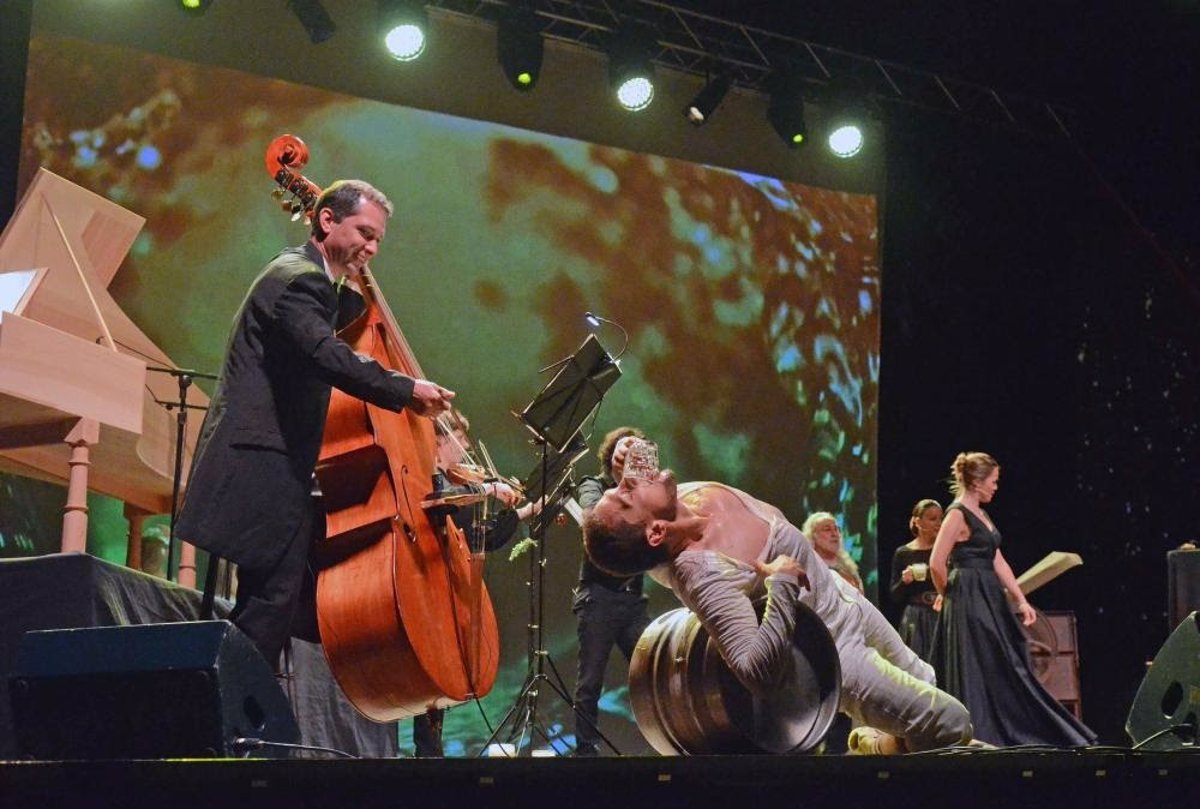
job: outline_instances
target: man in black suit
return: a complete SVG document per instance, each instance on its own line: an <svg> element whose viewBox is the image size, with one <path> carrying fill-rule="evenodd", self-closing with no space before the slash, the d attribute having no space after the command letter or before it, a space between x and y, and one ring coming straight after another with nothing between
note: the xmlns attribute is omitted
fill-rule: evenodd
<svg viewBox="0 0 1200 809"><path fill-rule="evenodd" d="M256 279L236 315L223 367L202 429L177 527L179 537L238 565L237 600L230 619L249 637L274 668L290 633L307 570L315 530L323 529L314 497L313 474L322 439L332 386L393 412L407 407L430 418L446 412L455 393L429 381L402 376L355 352L334 333L342 286L355 286L361 270L377 252L393 208L387 197L364 181L348 180L332 184L315 203L309 242L279 253Z"/></svg>

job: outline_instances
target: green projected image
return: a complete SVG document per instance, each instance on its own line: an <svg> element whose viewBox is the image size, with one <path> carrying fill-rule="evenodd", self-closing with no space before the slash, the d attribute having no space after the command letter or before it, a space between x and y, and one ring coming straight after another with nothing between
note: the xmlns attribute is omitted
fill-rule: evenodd
<svg viewBox="0 0 1200 809"><path fill-rule="evenodd" d="M21 175L24 188L40 165L143 216L147 224L108 290L124 310L179 366L217 372L229 326L248 284L280 248L305 241L307 229L281 209L263 163L266 146L284 132L303 138L312 153L304 174L320 186L342 177L362 177L388 193L397 207L373 270L426 375L458 392L457 402L503 474L524 478L538 461L529 433L514 417L549 380L539 370L574 352L587 335L586 310L617 322L629 333L620 378L586 428L592 450L605 431L623 423L639 425L660 442L662 460L682 478L725 480L779 506L797 525L815 509L841 515L848 545L874 588L880 284L877 204L873 198L345 96L294 84L93 43L39 36L31 43ZM502 674L481 707L494 724L514 700L526 671L528 559L504 551L487 559L487 578L500 623ZM550 655L569 686L574 680L576 642L570 595L581 553L577 527L556 524L546 535L545 627ZM631 723L616 661L602 703L602 728L629 753L649 750ZM476 706L450 710L446 727L447 754L474 755L488 734ZM117 508L93 527L93 554L121 559L125 528ZM20 495L20 484L4 479L0 515L16 503L39 505L52 537L60 518L42 495ZM571 737L570 709L546 695L539 708L552 732ZM625 341L618 329L603 325L596 335L614 355ZM676 605L669 593L652 593L652 616ZM579 464L579 475L596 472L591 453Z"/></svg>

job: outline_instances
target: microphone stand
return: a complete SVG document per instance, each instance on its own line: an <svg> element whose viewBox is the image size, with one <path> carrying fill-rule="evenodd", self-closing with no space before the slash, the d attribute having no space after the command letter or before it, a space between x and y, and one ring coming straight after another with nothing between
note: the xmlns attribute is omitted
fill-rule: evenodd
<svg viewBox="0 0 1200 809"><path fill-rule="evenodd" d="M148 371L167 374L175 377L178 383L178 402L154 401L169 411L176 410L176 437L171 506L168 537L168 551L166 563L166 572L168 580L178 582L178 572L175 568L175 556L177 544L175 526L178 515L182 475L182 467L188 419L188 411L192 409L207 410L203 407L188 404L187 398L189 389L196 378L216 380L218 376L189 369L172 368L163 366L147 366Z"/></svg>

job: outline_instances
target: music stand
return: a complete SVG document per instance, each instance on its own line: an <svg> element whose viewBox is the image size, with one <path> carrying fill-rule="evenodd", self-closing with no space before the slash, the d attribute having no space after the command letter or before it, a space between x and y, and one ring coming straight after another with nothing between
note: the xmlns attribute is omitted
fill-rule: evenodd
<svg viewBox="0 0 1200 809"><path fill-rule="evenodd" d="M538 438L542 451L541 462L530 475L525 487L527 499L537 504L545 496L543 512L531 526L530 534L535 544L530 556L528 650L528 663L526 679L515 701L484 745L486 751L504 727L516 718L507 739L516 741L518 753L536 730L545 742L552 743L549 734L537 724L539 684L544 682L574 711L578 713L560 674L544 645L543 618L544 614L545 530L551 515L561 500L574 463L588 451L580 431L582 426L598 407L605 393L620 377L620 369L593 335L589 335L576 353L562 362L560 370L518 417ZM547 663L555 676L552 681L545 670Z"/></svg>
<svg viewBox="0 0 1200 809"><path fill-rule="evenodd" d="M589 334L575 354L558 363L562 367L552 380L518 416L538 439L551 445L559 452L563 452L583 424L598 406L605 393L621 376L620 368L602 347L594 335Z"/></svg>
<svg viewBox="0 0 1200 809"><path fill-rule="evenodd" d="M529 520L529 532L538 537L552 521L560 510L572 482L570 478L574 465L588 450L588 445L581 433L577 432L563 452L548 451L543 443L542 450L543 458L522 482L527 501L536 503L545 498L542 509Z"/></svg>

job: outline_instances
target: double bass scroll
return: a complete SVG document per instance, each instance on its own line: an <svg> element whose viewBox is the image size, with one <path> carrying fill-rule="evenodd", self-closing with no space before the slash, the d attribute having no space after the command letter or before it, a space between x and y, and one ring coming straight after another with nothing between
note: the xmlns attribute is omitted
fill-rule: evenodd
<svg viewBox="0 0 1200 809"><path fill-rule="evenodd" d="M317 614L321 638L331 670L350 702L364 715L376 721L391 721L481 696L491 690L498 668L499 648L495 614L481 575L480 560L473 558L463 533L448 519L438 526L421 506L435 473L436 445L433 422L407 409L397 414L333 390L317 470L326 512L326 536L316 555L331 560L318 573ZM339 334L355 351L416 379L425 376L368 268L363 267L361 285L367 311ZM284 134L267 149L267 171L289 196L284 203L295 219L311 216L321 188L300 174L309 154L301 139Z"/></svg>
<svg viewBox="0 0 1200 809"><path fill-rule="evenodd" d="M281 201L283 209L291 214L294 222L304 216L307 222L323 189L300 173L309 160L308 146L298 137L286 134L273 140L266 151L265 160L268 173L276 184L274 196Z"/></svg>

